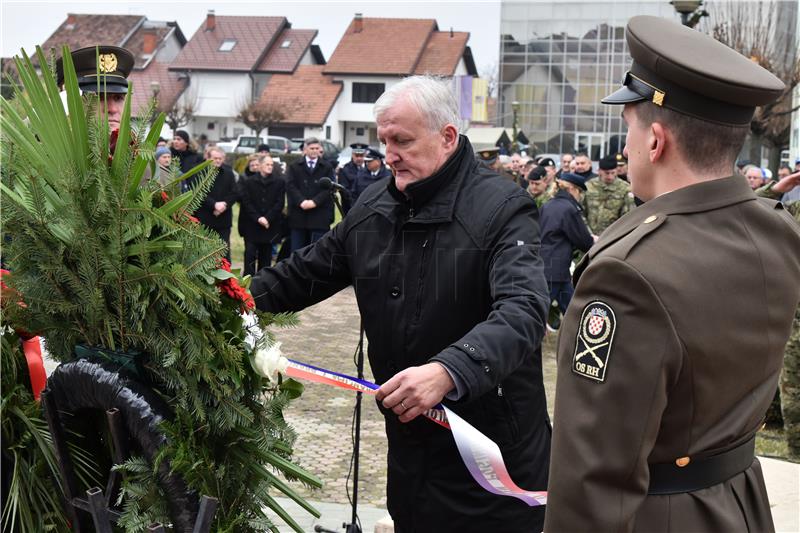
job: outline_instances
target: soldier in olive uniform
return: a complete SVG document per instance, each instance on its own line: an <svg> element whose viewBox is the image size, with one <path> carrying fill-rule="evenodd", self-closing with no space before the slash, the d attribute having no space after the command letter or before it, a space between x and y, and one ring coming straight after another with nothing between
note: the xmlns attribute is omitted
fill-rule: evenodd
<svg viewBox="0 0 800 533"><path fill-rule="evenodd" d="M626 36L633 62L622 87L602 102L625 105L622 116L628 127L625 152L629 160L632 191L645 202L610 226L575 269L576 290L560 331L555 412L545 532L610 531L773 531L774 527L759 461L754 456L754 441L775 390L800 291L800 227L778 202L756 197L742 176L733 174L735 158L743 144L755 106L771 103L783 92L784 84L760 66L706 35L659 17L637 16L629 20Z"/></svg>
<svg viewBox="0 0 800 533"><path fill-rule="evenodd" d="M800 306L797 307L791 335L784 352L783 370L780 384L781 410L786 438L790 455L796 459L800 459ZM777 182L771 182L756 191L757 195L778 200L787 193L800 185L800 172L795 172ZM800 224L800 201L796 201L784 206L794 216L796 221Z"/></svg>
<svg viewBox="0 0 800 533"><path fill-rule="evenodd" d="M541 208L546 201L550 199L546 192L547 184L545 180L546 170L540 166L535 166L529 173L527 177L528 184L527 191L536 204L537 208L541 210Z"/></svg>
<svg viewBox="0 0 800 533"><path fill-rule="evenodd" d="M629 184L616 177L617 162L615 157L609 156L600 160L599 165L598 179L589 180L586 184L587 189L583 199L583 205L586 219L590 229L594 235L599 235L614 222L634 207L633 198Z"/></svg>

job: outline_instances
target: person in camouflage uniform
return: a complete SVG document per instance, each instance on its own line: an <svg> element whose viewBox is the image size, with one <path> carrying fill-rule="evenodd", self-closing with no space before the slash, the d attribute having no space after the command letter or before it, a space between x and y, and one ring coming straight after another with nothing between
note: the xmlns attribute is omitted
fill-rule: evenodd
<svg viewBox="0 0 800 533"><path fill-rule="evenodd" d="M780 406L789 453L794 459L800 459L800 306L797 307L792 332L786 346L784 354L784 365L780 383ZM800 172L795 172L776 182L771 182L755 191L757 195L778 200L786 193L800 185ZM800 201L796 201L784 206L800 224Z"/></svg>
<svg viewBox="0 0 800 533"><path fill-rule="evenodd" d="M527 192L536 203L537 209L541 210L544 203L551 198L546 192L547 184L545 179L546 171L542 166L536 166L528 173L527 180L528 184L527 188Z"/></svg>
<svg viewBox="0 0 800 533"><path fill-rule="evenodd" d="M614 156L602 158L599 164L599 178L588 180L586 184L587 190L584 196L583 205L587 222L591 231L595 235L599 235L610 225L634 207L634 203L630 185L616 177L617 160Z"/></svg>

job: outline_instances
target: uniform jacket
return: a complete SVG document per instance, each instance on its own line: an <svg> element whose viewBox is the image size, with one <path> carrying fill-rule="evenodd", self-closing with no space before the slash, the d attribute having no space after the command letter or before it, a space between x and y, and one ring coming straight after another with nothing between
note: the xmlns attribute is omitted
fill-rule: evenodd
<svg viewBox="0 0 800 533"><path fill-rule="evenodd" d="M554 197L543 205L540 212L541 236L541 255L544 262L544 270L546 279L551 282L564 282L570 280L570 268L574 250L588 251L593 243L593 238L585 224L580 204L565 190L559 190Z"/></svg>
<svg viewBox="0 0 800 533"><path fill-rule="evenodd" d="M326 177L333 180L334 176L333 169L323 158L319 157L313 171L309 170L304 156L288 166L287 173L287 195L289 227L293 229L327 229L334 220L334 207L330 190L322 189L319 184L320 178ZM318 207L308 210L304 210L299 207L300 203L307 199L313 200Z"/></svg>
<svg viewBox="0 0 800 533"><path fill-rule="evenodd" d="M369 186L379 181L392 177L391 172L382 163L375 176L368 170L366 170L358 176L353 192L353 199L356 200L360 194L364 192Z"/></svg>
<svg viewBox="0 0 800 533"><path fill-rule="evenodd" d="M658 197L637 208L610 226L576 269L576 291L561 327L558 352L558 374L552 461L545 531L676 531L771 531L773 526L761 469L757 459L744 471L715 486L668 496L648 495L649 464L673 463L679 458L700 459L725 452L749 440L760 427L776 389L783 353L800 292L800 228L777 202L756 198L741 175L697 184Z"/></svg>
<svg viewBox="0 0 800 533"><path fill-rule="evenodd" d="M596 235L600 235L606 228L634 207L633 197L629 183L616 178L609 184L605 183L601 178L591 180L586 183L587 189L583 201L584 214L591 232Z"/></svg>
<svg viewBox="0 0 800 533"><path fill-rule="evenodd" d="M540 344L543 336L547 291L538 254L538 231L535 205L523 190L476 163L469 142L462 136L458 150L436 174L405 189L411 200L395 189L393 182L375 184L364 192L346 218L314 245L293 254L289 259L256 275L250 288L260 310L297 310L316 303L353 283L369 345L370 365L377 383L383 383L402 369L435 361L443 363L465 387L461 399L447 404L499 445L514 482L530 490L545 488L550 430L542 381ZM474 482L461 460L450 432L421 417L402 425L393 413L384 411L388 441L388 507L399 531L481 531L528 532L541 528L543 508L531 508L513 498L491 495Z"/></svg>
<svg viewBox="0 0 800 533"><path fill-rule="evenodd" d="M264 243L273 242L280 236L282 213L286 198L285 194L286 182L278 171L264 177L259 173L249 177L241 176L239 182L241 209L238 221L238 232L247 241L257 243ZM266 229L257 221L261 216L266 217L270 227Z"/></svg>
<svg viewBox="0 0 800 533"><path fill-rule="evenodd" d="M358 166L351 160L341 167L338 171L338 183L347 189L351 194L354 194L356 184L359 176L363 173L367 172L365 165Z"/></svg>
<svg viewBox="0 0 800 533"><path fill-rule="evenodd" d="M218 169L212 186L203 202L194 214L200 221L206 227L218 229L230 228L232 225L232 209L235 202L238 201L238 192L233 172L230 166L224 164ZM221 215L217 216L213 215L214 208L214 204L220 201L227 202L228 207ZM187 186L192 187L201 177L197 174L188 179Z"/></svg>

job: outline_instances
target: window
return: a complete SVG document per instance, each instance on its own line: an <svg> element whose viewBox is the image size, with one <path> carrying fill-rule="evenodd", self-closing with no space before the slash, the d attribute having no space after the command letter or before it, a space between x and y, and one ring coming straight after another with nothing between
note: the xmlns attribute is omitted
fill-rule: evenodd
<svg viewBox="0 0 800 533"><path fill-rule="evenodd" d="M354 82L352 85L352 103L375 103L379 97L385 90L385 84L381 83L364 83Z"/></svg>
<svg viewBox="0 0 800 533"><path fill-rule="evenodd" d="M282 42L281 47L282 48L289 48L291 44L291 40L286 40Z"/></svg>
<svg viewBox="0 0 800 533"><path fill-rule="evenodd" d="M234 48L237 43L236 39L224 39L219 48L219 51L227 52L230 51Z"/></svg>
<svg viewBox="0 0 800 533"><path fill-rule="evenodd" d="M327 140L330 140L331 138L331 126L329 125L328 124L325 128L325 136Z"/></svg>

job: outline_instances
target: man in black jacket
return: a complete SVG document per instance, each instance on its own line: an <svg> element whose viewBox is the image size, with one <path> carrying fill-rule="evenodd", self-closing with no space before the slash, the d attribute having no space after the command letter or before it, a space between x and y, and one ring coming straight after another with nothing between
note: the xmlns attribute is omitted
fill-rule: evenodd
<svg viewBox="0 0 800 533"><path fill-rule="evenodd" d="M179 158L181 173L185 173L203 162L203 157L191 148L190 138L187 132L183 130L177 130L174 135L171 148L172 158Z"/></svg>
<svg viewBox="0 0 800 533"><path fill-rule="evenodd" d="M345 219L317 242L272 268L264 269L254 277L251 290L259 309L272 312L301 310L353 284L369 344L369 361L376 380L381 386L377 398L385 418L388 446L387 504L397 531L489 531L520 532L541 531L545 509L485 491L470 475L460 457L451 432L418 415L442 401L499 446L511 477L518 486L530 490L546 490L550 434L542 377L540 344L543 336L547 291L538 250L537 209L524 190L477 163L469 141L458 133L458 107L448 83L416 75L390 88L374 105L379 138L386 147L386 159L396 176L366 188Z"/></svg>
<svg viewBox="0 0 800 533"><path fill-rule="evenodd" d="M331 190L322 188L319 184L319 179L325 177L333 180L333 168L321 156L322 148L318 138L309 138L304 140L303 151L305 156L289 165L287 171L287 194L291 249L293 252L319 240L329 229L334 219L333 202L331 196Z"/></svg>
<svg viewBox="0 0 800 533"><path fill-rule="evenodd" d="M227 246L226 257L230 262L230 235L232 224L232 208L238 197L234 174L230 166L224 164L225 154L222 149L215 147L209 150L209 156L216 170L216 175L212 186L201 205L194 214L204 226L217 233ZM201 177L197 174L188 179L186 185L191 188Z"/></svg>

